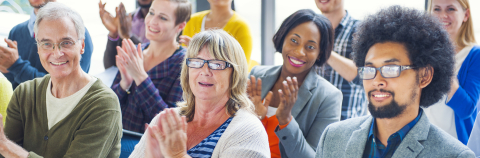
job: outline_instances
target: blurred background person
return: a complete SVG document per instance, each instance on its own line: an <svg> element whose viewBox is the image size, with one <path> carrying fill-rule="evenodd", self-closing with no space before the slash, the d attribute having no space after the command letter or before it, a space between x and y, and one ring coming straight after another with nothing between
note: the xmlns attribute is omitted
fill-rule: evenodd
<svg viewBox="0 0 480 158"><path fill-rule="evenodd" d="M8 107L5 128L0 123L0 154L7 157L118 157L120 153L120 140L122 136L121 114L118 100L113 91L99 80L83 71L80 66L81 56L84 52L85 28L82 19L78 13L60 3L50 2L37 12L37 18L34 27L38 49L38 55L43 66L49 74L20 84L15 90Z"/></svg>
<svg viewBox="0 0 480 158"><path fill-rule="evenodd" d="M177 35L182 31L186 24L186 20L191 16L191 3L187 0L154 0L148 14L145 18L146 36L151 42L143 46L143 51L140 45L136 48L132 40L123 40L122 47L117 46L117 51L116 62L119 70L113 83L112 88L119 98L122 111L123 125L124 129L136 132L144 133L145 129L145 123L150 123L154 116L165 108L176 107L176 102L181 101L182 93L179 77L186 50L176 40Z"/></svg>
<svg viewBox="0 0 480 158"><path fill-rule="evenodd" d="M13 93L12 85L11 84L1 72L0 74L0 114L5 118L7 116L6 111L10 100ZM4 119L3 120L3 124L5 124L5 119Z"/></svg>
<svg viewBox="0 0 480 158"><path fill-rule="evenodd" d="M9 37L5 41L10 47L0 46L0 70L11 83L13 88L16 88L22 82L46 75L47 72L41 63L38 55L37 42L35 41L34 26L38 10L49 2L55 2L55 0L29 0L31 6L34 7L34 12L31 13L29 20L17 25L10 30ZM84 53L81 55L82 59L80 62L81 67L84 72L88 73L90 66L90 62L93 49L93 46L90 35L87 29L85 29L85 42Z"/></svg>
<svg viewBox="0 0 480 158"><path fill-rule="evenodd" d="M428 12L437 17L449 35L450 39L454 44L455 48L455 64L451 87L449 93L442 98L439 102L424 110L433 124L439 127L462 142L463 144L467 144L475 120L478 112L477 105L480 89L480 46L476 45L473 28L472 17L470 13L470 8L468 0L429 0Z"/></svg>
<svg viewBox="0 0 480 158"><path fill-rule="evenodd" d="M361 80L357 76L357 68L352 59L354 53L352 48L353 36L356 27L359 21L354 19L344 8L344 0L314 0L317 6L325 17L329 19L334 29L334 47L330 57L325 65L318 67L317 72L341 91L343 95L342 112L341 120L362 116L368 114L367 109L367 103Z"/></svg>
<svg viewBox="0 0 480 158"><path fill-rule="evenodd" d="M231 8L232 0L207 0L210 5L210 10L200 12L193 14L191 18L186 25L182 36L180 36L180 42L187 46L189 45L189 42L194 35L202 31L212 29L222 29L231 35L239 42L243 49L248 63L250 62L250 58L252 50L252 37L249 26L245 20L237 13Z"/></svg>
<svg viewBox="0 0 480 158"><path fill-rule="evenodd" d="M340 121L342 96L341 92L330 83L316 73L315 66L322 66L328 59L333 47L333 31L330 22L327 18L308 9L304 9L296 12L286 18L273 38L276 51L282 53L284 64L277 66L257 66L252 69L250 73L251 77L247 91L251 99L256 106L255 110L265 128L269 138L270 150L272 157L314 157L316 148L321 135L326 126L335 122Z"/></svg>
<svg viewBox="0 0 480 158"><path fill-rule="evenodd" d="M115 59L116 54L117 56L116 46L121 46L122 40L118 39L131 39L135 44L142 43L148 43L149 41L146 36L145 25L145 18L148 13L153 0L137 0L137 5L140 7L133 12L127 15L125 7L122 2L116 9L116 13L114 18L109 12L105 10L106 3L99 2L99 13L103 24L107 29L109 31L108 38L103 60L105 69L106 69L112 66L116 66Z"/></svg>
<svg viewBox="0 0 480 158"><path fill-rule="evenodd" d="M267 134L254 112L254 105L249 99L246 92L247 84L247 63L241 45L231 36L223 30L210 30L201 32L193 37L188 49L182 69L182 73L180 78L184 94L183 93L184 102L179 103L179 108L166 110L155 117L150 124L146 133L137 145L131 157L191 157L230 157L234 158L255 157L265 158L270 157ZM181 120L177 113L183 116Z"/></svg>

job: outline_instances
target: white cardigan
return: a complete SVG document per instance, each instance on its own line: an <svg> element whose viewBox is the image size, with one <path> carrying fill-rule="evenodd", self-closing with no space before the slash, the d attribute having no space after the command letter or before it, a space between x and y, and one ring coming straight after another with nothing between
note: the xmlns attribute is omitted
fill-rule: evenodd
<svg viewBox="0 0 480 158"><path fill-rule="evenodd" d="M267 134L262 124L258 118L245 110L241 109L236 112L236 113L229 125L222 135L218 141L216 146L213 151L212 158L226 157L233 158L243 158L247 157L252 158L270 158L270 152ZM144 158L146 146L144 137L142 137L140 141L136 146L129 158ZM152 119L151 124L157 124L159 114Z"/></svg>

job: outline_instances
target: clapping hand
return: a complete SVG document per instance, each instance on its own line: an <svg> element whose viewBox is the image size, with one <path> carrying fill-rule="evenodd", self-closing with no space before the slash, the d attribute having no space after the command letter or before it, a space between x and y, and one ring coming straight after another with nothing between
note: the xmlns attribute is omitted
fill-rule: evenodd
<svg viewBox="0 0 480 158"><path fill-rule="evenodd" d="M279 122L279 125L285 125L289 123L293 118L291 114L292 109L297 99L298 89L298 82L296 77L293 77L293 81L291 77L287 77L285 81L283 81L283 91L282 89L278 90L280 101L278 108L276 112L276 116Z"/></svg>
<svg viewBox="0 0 480 158"><path fill-rule="evenodd" d="M155 125L149 125L147 129L148 138L152 140L147 141L146 156L149 157L162 157L160 156L169 157L189 157L187 154L187 149L186 145L187 141L187 133L186 135L187 128L187 124L185 115L181 117L172 109L165 109L164 112L160 113L158 117L158 123Z"/></svg>
<svg viewBox="0 0 480 158"><path fill-rule="evenodd" d="M187 48L192 38L188 36L184 35L181 35L179 38L179 42L185 44L185 45Z"/></svg>
<svg viewBox="0 0 480 158"><path fill-rule="evenodd" d="M122 47L117 46L117 50L118 54L116 57L117 66L118 66L121 73L122 77L125 77L125 85L122 85L122 81L124 78L120 81L121 87L125 89L129 87L130 87L132 79L135 82L137 86L141 84L148 76L144 68L143 55L143 53L141 49L141 44L139 44L136 48L134 43L129 39L124 39L122 42Z"/></svg>
<svg viewBox="0 0 480 158"><path fill-rule="evenodd" d="M17 46L17 42L4 38L5 42L7 43L9 47L1 46L0 47L0 72L4 73L8 73L10 71L6 70L9 68L18 60L19 56Z"/></svg>
<svg viewBox="0 0 480 158"><path fill-rule="evenodd" d="M248 81L247 84L247 92L250 99L254 104L255 106L255 111L258 116L259 116L260 120L264 119L267 113L270 102L273 95L273 94L270 90L264 100L262 100L261 95L262 86L262 82L260 78L257 79L252 75Z"/></svg>
<svg viewBox="0 0 480 158"><path fill-rule="evenodd" d="M113 38L119 37L118 36L118 26L119 21L118 17L113 17L109 12L105 10L105 7L106 3L103 3L103 5L101 0L100 0L99 5L99 12L102 22L109 32L109 36ZM118 10L117 7L116 10Z"/></svg>
<svg viewBox="0 0 480 158"><path fill-rule="evenodd" d="M124 3L120 3L119 7L116 8L116 18L118 18L118 33L120 37L120 38L124 39L126 38L130 38L131 34L132 26L131 22L132 20L132 15L131 13L127 15L126 10L123 4Z"/></svg>

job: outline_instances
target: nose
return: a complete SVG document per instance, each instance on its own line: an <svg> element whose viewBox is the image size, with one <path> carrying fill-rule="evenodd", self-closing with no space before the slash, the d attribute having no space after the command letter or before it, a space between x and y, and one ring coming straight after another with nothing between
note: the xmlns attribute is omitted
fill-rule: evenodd
<svg viewBox="0 0 480 158"><path fill-rule="evenodd" d="M302 46L298 46L297 49L296 47L294 51L296 55L301 56L305 56L306 55L304 51L304 48Z"/></svg>
<svg viewBox="0 0 480 158"><path fill-rule="evenodd" d="M384 79L382 75L381 75L379 70L377 70L375 78L372 79L372 83L374 87L379 89L381 88L385 88L387 85L385 78Z"/></svg>
<svg viewBox="0 0 480 158"><path fill-rule="evenodd" d="M200 75L205 76L211 76L211 72L212 73L210 68L208 67L208 63L204 63L203 67L199 69L201 69L201 71Z"/></svg>
<svg viewBox="0 0 480 158"><path fill-rule="evenodd" d="M58 58L64 55L64 54L60 49L60 47L54 47L52 52L54 57L57 58Z"/></svg>

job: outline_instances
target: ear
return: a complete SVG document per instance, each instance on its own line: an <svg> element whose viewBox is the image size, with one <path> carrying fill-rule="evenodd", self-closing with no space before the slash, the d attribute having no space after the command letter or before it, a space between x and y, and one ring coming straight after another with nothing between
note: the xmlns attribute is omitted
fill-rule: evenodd
<svg viewBox="0 0 480 158"><path fill-rule="evenodd" d="M419 72L418 78L419 76L419 84L420 88L424 88L430 84L433 78L434 72L434 68L431 66L429 65L423 68L419 69L418 74Z"/></svg>
<svg viewBox="0 0 480 158"><path fill-rule="evenodd" d="M178 27L177 33L178 33L184 29L186 25L186 22L183 22L177 25Z"/></svg>
<svg viewBox="0 0 480 158"><path fill-rule="evenodd" d="M465 15L463 21L464 22L466 22L470 16L470 9L467 9L465 13Z"/></svg>
<svg viewBox="0 0 480 158"><path fill-rule="evenodd" d="M82 45L81 52L81 54L84 54L85 48L85 43L83 38L81 41Z"/></svg>

